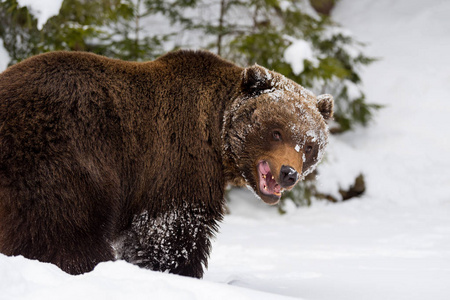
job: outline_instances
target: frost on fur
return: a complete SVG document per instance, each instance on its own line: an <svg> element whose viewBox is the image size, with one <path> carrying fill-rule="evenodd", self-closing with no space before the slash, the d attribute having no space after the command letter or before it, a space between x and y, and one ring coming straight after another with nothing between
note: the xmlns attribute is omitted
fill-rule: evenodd
<svg viewBox="0 0 450 300"><path fill-rule="evenodd" d="M229 159L230 168L234 169L234 176L229 180L236 184L250 186L257 195L267 203L273 204L277 201L272 196L279 197L284 189L283 180L285 173L281 173L281 167L288 168L293 171L293 180L297 178L303 178L312 172L322 158L328 139L328 127L325 120L332 116L333 98L328 95L323 95L317 98L309 91L278 73L272 72L262 67L255 65L244 70L242 74L241 92L231 105L230 109L225 113L222 134L224 141L224 153ZM273 135L275 130L278 142L274 144ZM287 188L293 188L290 184Z"/></svg>

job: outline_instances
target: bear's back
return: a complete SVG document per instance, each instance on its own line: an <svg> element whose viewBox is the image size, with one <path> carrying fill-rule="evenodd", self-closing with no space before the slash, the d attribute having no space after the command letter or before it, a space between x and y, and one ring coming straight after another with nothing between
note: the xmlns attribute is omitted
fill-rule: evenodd
<svg viewBox="0 0 450 300"><path fill-rule="evenodd" d="M11 67L0 75L0 170L18 170L0 176L13 180L25 174L36 177L35 171L67 164L76 164L98 173L114 173L110 177L121 178L124 188L134 183L125 179L133 174L166 182L174 171L163 172L168 166L181 159L189 152L190 157L217 162L212 167L215 172L220 172L221 134L224 110L239 89L241 68L213 54L201 51L176 51L150 62L126 62L87 53L75 52L53 52L36 56ZM178 173L191 172L199 167L183 160L177 166Z"/></svg>

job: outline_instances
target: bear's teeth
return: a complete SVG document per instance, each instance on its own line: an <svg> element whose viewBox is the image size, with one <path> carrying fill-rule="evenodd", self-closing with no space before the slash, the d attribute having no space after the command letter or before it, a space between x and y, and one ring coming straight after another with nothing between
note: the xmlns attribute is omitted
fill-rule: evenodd
<svg viewBox="0 0 450 300"><path fill-rule="evenodd" d="M266 175L264 174L262 175L263 179L266 179Z"/></svg>
<svg viewBox="0 0 450 300"><path fill-rule="evenodd" d="M274 180L274 176L272 176L271 179Z"/></svg>
<svg viewBox="0 0 450 300"><path fill-rule="evenodd" d="M266 185L265 187L264 185L264 189L267 191L268 190Z"/></svg>

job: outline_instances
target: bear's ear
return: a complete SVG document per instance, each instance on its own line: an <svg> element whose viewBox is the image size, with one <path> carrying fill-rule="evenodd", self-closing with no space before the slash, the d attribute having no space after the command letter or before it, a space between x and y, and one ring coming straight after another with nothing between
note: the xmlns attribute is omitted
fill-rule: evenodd
<svg viewBox="0 0 450 300"><path fill-rule="evenodd" d="M324 95L319 95L317 98L317 107L319 111L322 115L325 120L332 118L333 114L334 100L332 96L328 94L322 94Z"/></svg>
<svg viewBox="0 0 450 300"><path fill-rule="evenodd" d="M244 93L251 94L253 95L265 90L272 89L272 74L266 69L256 64L243 70L242 77L241 88Z"/></svg>

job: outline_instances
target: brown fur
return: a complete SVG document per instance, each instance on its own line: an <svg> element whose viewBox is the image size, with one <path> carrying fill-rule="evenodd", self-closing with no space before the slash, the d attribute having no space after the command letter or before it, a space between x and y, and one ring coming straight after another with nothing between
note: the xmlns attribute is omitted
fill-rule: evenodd
<svg viewBox="0 0 450 300"><path fill-rule="evenodd" d="M225 115L224 133L226 170L229 179L236 185L250 185L255 192L268 204L276 204L278 201L260 193L256 165L261 160L267 160L274 175L279 183L279 172L282 165L289 165L296 169L302 179L311 172L320 159L327 142L328 129L325 120L331 119L333 112L333 98L329 95L322 95L317 98L304 88L276 73L256 65L246 69L243 74L243 88L247 92L237 98ZM278 131L282 137L282 141L274 141L272 135L274 131ZM312 136L307 135L312 131L322 138L315 140ZM311 146L311 152L307 154L304 149ZM298 144L299 151L294 150Z"/></svg>
<svg viewBox="0 0 450 300"><path fill-rule="evenodd" d="M303 153L291 151L297 141L286 127L288 121L298 122L282 108L274 105L269 108L259 92L271 86L270 82L261 81L260 74L252 68L244 69L207 52L178 51L146 63L124 62L86 53L58 52L39 55L9 68L0 75L0 252L9 255L19 255L55 264L67 272L77 274L89 271L100 262L115 259L115 255L142 267L200 278L210 250L210 240L222 218L226 182L243 183L243 176L253 177L255 160L269 156L275 169L286 162L302 170L299 159ZM268 145L251 130L246 138L244 151L237 149L236 140L241 138L246 122L266 131L274 127L286 133L286 143L290 148ZM313 115L320 130L325 130L322 115L314 108ZM253 178L246 178L249 184L253 185Z"/></svg>

